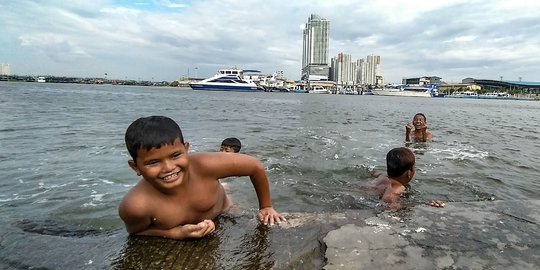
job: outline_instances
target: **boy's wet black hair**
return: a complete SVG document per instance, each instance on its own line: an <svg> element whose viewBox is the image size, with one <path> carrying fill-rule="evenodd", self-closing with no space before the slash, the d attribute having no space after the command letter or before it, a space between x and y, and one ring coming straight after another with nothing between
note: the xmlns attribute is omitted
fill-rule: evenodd
<svg viewBox="0 0 540 270"><path fill-rule="evenodd" d="M387 169L387 173L389 177L399 177L404 174L408 170L412 170L415 163L415 157L413 152L409 149L405 147L401 147L399 148L395 148L389 151L386 156Z"/></svg>
<svg viewBox="0 0 540 270"><path fill-rule="evenodd" d="M231 138L227 138L222 141L221 146L225 146L230 147L234 150L235 154L239 152L241 148L241 144L240 140L234 137L229 137Z"/></svg>
<svg viewBox="0 0 540 270"><path fill-rule="evenodd" d="M148 117L143 117L136 120L127 128L125 135L125 140L126 146L133 160L136 161L137 155L137 150L142 149L149 150L153 148L159 148L164 145L173 144L176 139L180 139L180 143L184 144L183 136L180 128L174 120L164 116L150 116Z"/></svg>
<svg viewBox="0 0 540 270"><path fill-rule="evenodd" d="M427 119L425 115L422 113L418 113L414 115L416 116L413 117L414 120L414 117L419 115L423 117L424 118L424 122L428 123L427 122Z"/></svg>

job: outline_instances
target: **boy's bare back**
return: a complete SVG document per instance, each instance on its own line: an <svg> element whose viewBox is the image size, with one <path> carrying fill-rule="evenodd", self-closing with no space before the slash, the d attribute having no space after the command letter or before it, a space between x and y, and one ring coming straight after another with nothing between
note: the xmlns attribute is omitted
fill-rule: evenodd
<svg viewBox="0 0 540 270"><path fill-rule="evenodd" d="M405 192L405 187L401 183L396 180L390 178L385 174L380 174L373 180L373 184L375 188L375 191L381 202L382 203L391 208L394 208L398 206L399 198Z"/></svg>

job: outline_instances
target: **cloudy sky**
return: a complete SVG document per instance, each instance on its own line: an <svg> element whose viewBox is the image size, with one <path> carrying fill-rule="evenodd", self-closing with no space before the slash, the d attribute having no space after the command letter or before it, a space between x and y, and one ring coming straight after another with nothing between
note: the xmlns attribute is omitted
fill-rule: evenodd
<svg viewBox="0 0 540 270"><path fill-rule="evenodd" d="M330 57L342 52L352 55L353 60L373 54L381 56L381 73L387 83L401 82L403 77L438 76L448 82L459 82L465 77L512 80L540 81L540 1L526 0L414 0L287 0L218 0L183 1L163 0L0 0L0 63L9 63L13 75L59 75L85 77L103 77L106 72L108 78L173 81L183 75L210 77L220 68L236 67L246 69L257 69L269 74L281 69L289 79L299 80L300 76L302 52L302 29L311 13L330 20Z"/></svg>

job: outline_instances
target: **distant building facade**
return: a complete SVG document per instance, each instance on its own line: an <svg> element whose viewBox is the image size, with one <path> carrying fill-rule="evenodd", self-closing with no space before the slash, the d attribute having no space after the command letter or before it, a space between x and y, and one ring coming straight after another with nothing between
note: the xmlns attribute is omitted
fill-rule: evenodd
<svg viewBox="0 0 540 270"><path fill-rule="evenodd" d="M357 76L357 83L362 85L371 86L377 86L383 83L378 83L378 75L381 79L383 77L379 75L379 71L381 62L381 57L374 55L368 55L365 59L361 59L357 60L358 69Z"/></svg>
<svg viewBox="0 0 540 270"><path fill-rule="evenodd" d="M302 80L306 81L317 80L328 80L330 75L329 58L329 21L312 13L307 22L303 31L303 43L302 66Z"/></svg>
<svg viewBox="0 0 540 270"><path fill-rule="evenodd" d="M9 64L3 63L1 69L1 75L3 76L7 76L11 75L10 66Z"/></svg>
<svg viewBox="0 0 540 270"><path fill-rule="evenodd" d="M404 78L402 81L403 84L416 84L420 85L431 84L441 84L441 78L436 76L423 76L425 77L413 78Z"/></svg>
<svg viewBox="0 0 540 270"><path fill-rule="evenodd" d="M356 82L357 64L352 62L352 58L350 54L340 53L338 55L331 59L331 74L330 79L335 82L339 89L340 88L345 86L349 86L355 85Z"/></svg>

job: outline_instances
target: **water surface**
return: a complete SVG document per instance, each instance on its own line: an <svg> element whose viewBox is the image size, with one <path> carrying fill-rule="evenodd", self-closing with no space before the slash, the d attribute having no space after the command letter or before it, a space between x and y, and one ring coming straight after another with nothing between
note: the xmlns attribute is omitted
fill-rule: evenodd
<svg viewBox="0 0 540 270"><path fill-rule="evenodd" d="M259 158L267 168L275 209L286 212L337 212L349 209L374 209L378 202L361 188L370 180L370 172L375 169L385 170L385 154L393 147L408 146L415 152L417 160L417 174L404 201L415 204L435 199L451 202L516 199L521 200L538 199L540 188L537 156L540 151L540 102L533 101L423 98L275 93L247 93L192 91L188 89L91 85L19 83L0 82L0 167L3 172L0 182L0 211L4 222L53 234L68 236L102 234L122 229L123 225L117 214L117 206L122 197L135 183L137 178L127 165L128 156L123 139L126 127L139 116L165 115L177 120L192 151L217 151L222 140L227 137L238 137L243 143L242 152ZM232 198L243 214L256 213L257 199L248 178L228 178ZM406 144L404 140L404 126L418 111L426 114L434 142Z"/></svg>

